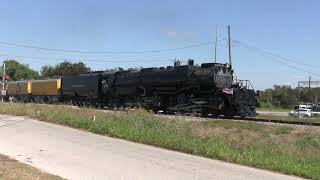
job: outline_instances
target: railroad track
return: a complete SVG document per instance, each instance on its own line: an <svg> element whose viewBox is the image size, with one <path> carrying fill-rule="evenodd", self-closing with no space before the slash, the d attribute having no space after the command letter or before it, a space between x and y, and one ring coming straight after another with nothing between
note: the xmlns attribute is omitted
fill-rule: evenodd
<svg viewBox="0 0 320 180"><path fill-rule="evenodd" d="M229 119L228 120L245 121L259 122L272 123L281 124L298 125L311 126L315 126L319 127L320 126L320 122L315 122L301 121L283 120L275 119L257 118L242 118L244 119L238 118L232 118L234 119ZM171 115L165 114L159 113L161 114L154 114L168 117L181 117L179 118L187 117L191 117L201 120L208 120L208 121L212 120L212 117L204 117L185 115ZM114 110L109 110L105 109L101 111L108 112L114 112ZM227 120L227 119L220 116L219 119L223 120L223 119ZM117 110L117 112L123 112L125 111ZM77 107L75 106L69 106L72 107ZM97 110L100 111L102 110Z"/></svg>
<svg viewBox="0 0 320 180"><path fill-rule="evenodd" d="M274 123L283 124L298 125L311 126L320 126L320 122L316 122L300 121L284 120L271 119L257 118L246 118L242 119L234 119L237 120L249 121L260 122Z"/></svg>
<svg viewBox="0 0 320 180"><path fill-rule="evenodd" d="M222 120L224 120L222 119L229 120L244 121L261 122L269 123L284 124L295 125L312 126L320 126L320 122L314 122L302 121L296 120L298 121L286 120L272 119L260 118L256 118L252 117L252 118L249 117L241 119L242 118L232 118L234 119L225 118L222 116L221 116L217 118ZM182 115L175 115L161 114L162 115L160 116L173 117L181 117L179 118L188 117L192 117L200 120L205 120L209 121L213 119L212 117L202 117L198 116ZM160 115L160 114L154 114L156 115Z"/></svg>
<svg viewBox="0 0 320 180"><path fill-rule="evenodd" d="M313 126L319 127L320 126L320 122L313 122L294 120L282 120L276 119L258 118L253 118L255 117L250 118L246 118L240 119L242 118L236 118L236 117L231 119L229 118L224 118L223 116L219 116L217 120L223 120L228 121L226 120L237 121L244 121L261 122L268 123L283 124L294 125ZM162 114L159 116L163 116L173 118L189 118L189 120L194 121L209 121L214 119L216 118L210 117L191 116L189 115L174 115ZM154 115L158 115L160 114L156 114Z"/></svg>

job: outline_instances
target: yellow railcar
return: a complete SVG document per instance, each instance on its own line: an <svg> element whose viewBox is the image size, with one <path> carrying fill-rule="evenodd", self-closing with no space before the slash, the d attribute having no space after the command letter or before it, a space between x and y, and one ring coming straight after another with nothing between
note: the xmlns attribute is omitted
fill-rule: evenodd
<svg viewBox="0 0 320 180"><path fill-rule="evenodd" d="M61 93L61 79L50 79L46 80L32 80L30 81L32 85L32 90L31 95L34 96L59 96Z"/></svg>
<svg viewBox="0 0 320 180"><path fill-rule="evenodd" d="M31 94L32 91L31 82L27 81L12 81L7 83L7 95L14 96L22 96Z"/></svg>

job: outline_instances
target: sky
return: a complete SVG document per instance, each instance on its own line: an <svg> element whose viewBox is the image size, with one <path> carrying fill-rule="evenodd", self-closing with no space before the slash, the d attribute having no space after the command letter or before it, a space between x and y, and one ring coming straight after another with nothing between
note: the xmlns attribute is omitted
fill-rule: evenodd
<svg viewBox="0 0 320 180"><path fill-rule="evenodd" d="M214 44L207 44L195 47L169 51L142 53L86 53L50 51L7 45L1 42L20 44L56 49L97 52L136 52L177 48L214 41L215 37L215 25L219 30L219 36L217 56L218 62L226 63L228 58L226 25L231 25L231 39L249 45L251 50L236 42L232 42L232 59L233 67L239 79L249 79L255 88L261 90L277 85L286 85L297 86L297 81L306 80L311 75L312 80L320 80L319 42L320 22L320 1L314 0L303 1L299 0L266 0L262 1L252 0L223 0L219 1L209 0L137 0L133 1L127 0L53 0L0 0L0 60L15 59L39 71L43 65L53 65L68 59L74 62L82 61L95 70L101 70L119 67L125 68L134 67L156 67L172 65L175 57L185 63L189 58L194 59L196 64L214 62ZM256 48L286 58L286 60L264 55L251 49Z"/></svg>

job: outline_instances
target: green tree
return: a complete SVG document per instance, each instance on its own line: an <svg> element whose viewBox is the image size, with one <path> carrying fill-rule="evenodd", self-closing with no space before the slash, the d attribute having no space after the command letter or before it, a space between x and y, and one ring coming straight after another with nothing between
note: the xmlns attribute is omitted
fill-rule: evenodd
<svg viewBox="0 0 320 180"><path fill-rule="evenodd" d="M3 62L6 64L6 74L9 75L11 81L12 80L21 80L38 79L39 77L39 76L38 72L30 68L29 67L27 64L22 64L14 60L7 60Z"/></svg>
<svg viewBox="0 0 320 180"><path fill-rule="evenodd" d="M266 89L265 91L261 93L260 97L258 99L259 105L262 107L268 108L277 107L288 108L292 108L299 103L299 97L298 99L299 89L297 88L292 88L289 86L282 86L276 85L272 88ZM320 88L318 87L314 87L309 89L308 87L300 87L300 102L303 103L314 103L318 104L320 101Z"/></svg>
<svg viewBox="0 0 320 180"><path fill-rule="evenodd" d="M319 102L320 98L320 89L319 87L311 88L310 87L310 91L308 87L301 87L300 90L300 98L301 102L306 103L313 103L316 101L318 101L318 102L316 102L317 104Z"/></svg>
<svg viewBox="0 0 320 180"><path fill-rule="evenodd" d="M259 98L259 103L262 107L266 107L268 108L273 107L292 108L297 102L297 89L294 89L289 86L285 86L273 85L275 86L271 89L267 89L263 92L262 92L260 97Z"/></svg>
<svg viewBox="0 0 320 180"><path fill-rule="evenodd" d="M41 72L42 77L52 78L54 77L65 76L74 75L78 75L82 73L90 72L91 70L91 69L81 62L76 63L72 63L68 61L64 61L64 62L58 64L54 66L47 65L42 67Z"/></svg>

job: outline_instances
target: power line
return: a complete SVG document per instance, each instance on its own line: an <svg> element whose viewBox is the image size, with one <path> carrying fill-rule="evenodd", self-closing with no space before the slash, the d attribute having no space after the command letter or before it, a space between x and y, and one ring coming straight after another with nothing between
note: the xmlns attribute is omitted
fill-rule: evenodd
<svg viewBox="0 0 320 180"><path fill-rule="evenodd" d="M132 54L151 53L155 53L180 50L191 48L192 48L209 45L214 43L214 41L210 41L197 44L190 45L182 47L165 49L155 50L137 51L89 51L71 50L57 49L51 48L41 47L29 45L21 44L11 43L0 41L0 44L5 44L5 45L21 47L25 48L41 50L48 51L64 52L73 53L93 54Z"/></svg>
<svg viewBox="0 0 320 180"><path fill-rule="evenodd" d="M297 67L283 62L279 60L275 59L272 59L275 61L282 64L290 67L294 69L309 73L310 74L317 75L315 76L320 76L320 74L317 74L313 72L300 68ZM268 58L270 57L254 49L248 47L242 46L243 47L244 47L255 53L256 53L265 57L269 57Z"/></svg>
<svg viewBox="0 0 320 180"><path fill-rule="evenodd" d="M9 45L23 47L28 48L45 50L52 51L72 52L85 53L146 53L157 52L170 51L179 50L196 47L203 46L211 44L212 44L216 41L211 41L193 45L177 48L165 49L161 50L141 51L105 51L100 52L82 51L71 51L59 49L55 49L47 48L32 46L3 42L0 41L0 44L4 44ZM0 54L0 56L11 57L19 58L32 59L54 60L56 61L67 60L77 60L87 62L87 61L100 62L105 62L103 61L110 62L148 62L153 61L164 62L175 61L172 59L166 59L154 60L156 59L148 60L136 60L138 59L132 60L115 60L97 59L88 59L74 58L66 57L58 58L38 57L21 55L5 54ZM218 42L219 42L223 39L219 39ZM183 62L185 61L180 61Z"/></svg>
<svg viewBox="0 0 320 180"><path fill-rule="evenodd" d="M243 43L239 43L239 40L237 43L242 47L243 47L255 53L265 57L273 57L273 59L270 59L275 61L277 62L290 67L297 70L301 71L306 72L313 75L318 76L320 77L320 74L315 73L305 69L297 67L293 65L288 64L281 61L282 60L275 59L274 56L270 56L269 54L263 53L263 52L258 50L255 48L250 47Z"/></svg>
<svg viewBox="0 0 320 180"><path fill-rule="evenodd" d="M257 50L258 51L259 51L270 56L284 60L288 62L294 63L300 65L302 65L313 69L316 67L303 63L302 63L298 61L292 59L286 58L282 56L269 52L266 51L255 47L250 46L247 44L243 42L241 42L237 40L233 40L235 43L249 47Z"/></svg>
<svg viewBox="0 0 320 180"><path fill-rule="evenodd" d="M65 58L67 57L60 58L56 58L40 57L28 56L16 55L4 54L0 54L0 56L9 57L21 58L30 59L35 59L50 60L59 61L68 60L73 61L71 60L76 60L86 62L90 61L95 62L148 62L152 61L163 62L172 62L175 60L173 59L160 59L144 60L140 59L128 60L115 60L97 59L90 59L72 58Z"/></svg>

